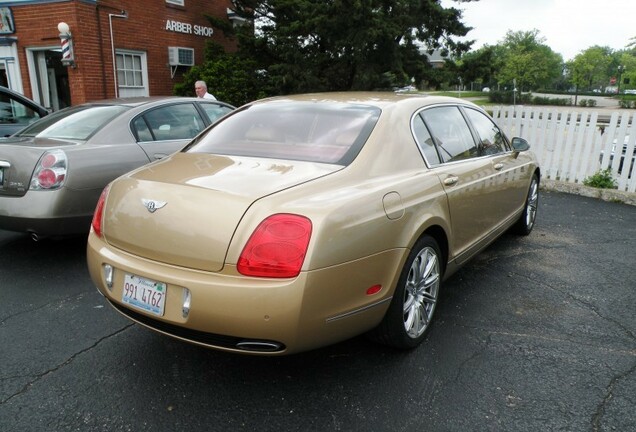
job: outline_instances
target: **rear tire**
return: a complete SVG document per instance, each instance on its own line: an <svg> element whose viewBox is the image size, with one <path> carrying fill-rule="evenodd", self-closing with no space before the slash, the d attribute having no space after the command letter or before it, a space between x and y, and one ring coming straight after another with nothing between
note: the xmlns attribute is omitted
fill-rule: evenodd
<svg viewBox="0 0 636 432"><path fill-rule="evenodd" d="M529 235L535 225L538 207L539 195L539 182L538 175L535 173L532 177L524 209L519 219L512 228L514 232L520 235Z"/></svg>
<svg viewBox="0 0 636 432"><path fill-rule="evenodd" d="M417 347L424 339L430 326L437 302L441 284L442 272L441 253L438 244L432 237L425 235L419 239L413 248L403 268L388 311L379 326L370 332L370 337L376 341L399 349L409 349Z"/></svg>

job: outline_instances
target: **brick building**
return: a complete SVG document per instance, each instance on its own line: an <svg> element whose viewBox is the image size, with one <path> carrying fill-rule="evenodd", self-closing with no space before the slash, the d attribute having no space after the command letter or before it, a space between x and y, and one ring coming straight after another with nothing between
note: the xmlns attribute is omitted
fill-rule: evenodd
<svg viewBox="0 0 636 432"><path fill-rule="evenodd" d="M236 49L235 43L212 29L206 15L232 20L231 0L0 0L0 84L22 93L54 110L92 100L116 97L170 95L174 86L191 65L202 64L206 42L211 40L221 44L228 52Z"/></svg>

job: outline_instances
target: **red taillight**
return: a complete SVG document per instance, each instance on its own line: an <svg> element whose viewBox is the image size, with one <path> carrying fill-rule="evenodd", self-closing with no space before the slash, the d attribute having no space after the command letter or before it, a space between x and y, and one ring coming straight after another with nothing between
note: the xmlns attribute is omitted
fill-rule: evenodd
<svg viewBox="0 0 636 432"><path fill-rule="evenodd" d="M67 158L65 153L59 149L56 149L45 152L36 166L30 184L30 190L53 190L61 188L64 184L67 172Z"/></svg>
<svg viewBox="0 0 636 432"><path fill-rule="evenodd" d="M106 186L102 192L98 201L93 217L92 223L91 225L94 232L98 237L102 238L102 219L104 206L106 197L108 193L108 186Z"/></svg>
<svg viewBox="0 0 636 432"><path fill-rule="evenodd" d="M52 169L47 168L39 171L37 175L37 179L41 188L45 189L49 189L56 185L57 183L62 181L64 177L59 178L56 172Z"/></svg>
<svg viewBox="0 0 636 432"><path fill-rule="evenodd" d="M57 162L57 158L54 154L48 153L43 156L41 162L42 167L46 168L50 168L51 167Z"/></svg>
<svg viewBox="0 0 636 432"><path fill-rule="evenodd" d="M280 278L294 277L299 274L307 251L312 229L312 225L310 220L302 216L290 214L276 214L265 219L256 229L248 241L239 258L237 265L238 271L242 274L248 276Z"/></svg>

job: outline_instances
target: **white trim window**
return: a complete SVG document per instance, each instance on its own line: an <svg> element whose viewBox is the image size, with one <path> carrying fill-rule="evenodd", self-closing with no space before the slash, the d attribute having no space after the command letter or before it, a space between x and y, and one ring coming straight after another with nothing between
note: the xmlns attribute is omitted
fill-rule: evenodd
<svg viewBox="0 0 636 432"><path fill-rule="evenodd" d="M116 54L117 82L120 97L149 96L148 81L148 77L146 53L133 51L117 50Z"/></svg>
<svg viewBox="0 0 636 432"><path fill-rule="evenodd" d="M171 4L182 6L184 6L185 0L166 0L166 3Z"/></svg>

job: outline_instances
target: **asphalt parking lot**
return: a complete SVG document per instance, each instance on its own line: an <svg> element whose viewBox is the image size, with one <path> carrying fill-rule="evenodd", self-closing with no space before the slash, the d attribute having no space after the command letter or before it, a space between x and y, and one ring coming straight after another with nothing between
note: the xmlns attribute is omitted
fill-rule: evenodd
<svg viewBox="0 0 636 432"><path fill-rule="evenodd" d="M171 340L127 321L110 308L94 289L86 272L84 239L34 243L25 236L0 232L0 431L277 431L636 431L636 206L543 190L537 225L530 237L503 236L445 283L434 323L425 343L414 351L398 352L374 344L361 337L327 348L288 357L266 358L230 355Z"/></svg>

